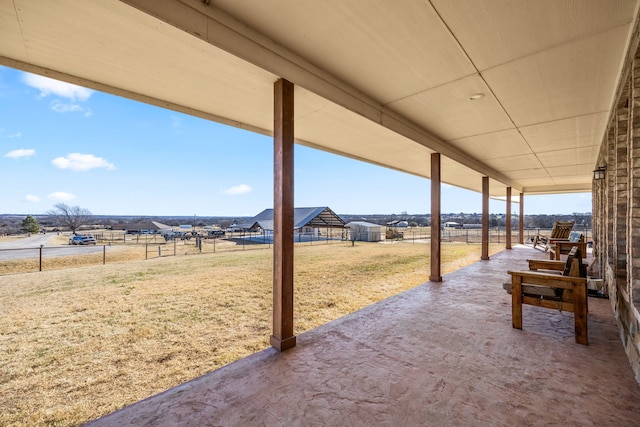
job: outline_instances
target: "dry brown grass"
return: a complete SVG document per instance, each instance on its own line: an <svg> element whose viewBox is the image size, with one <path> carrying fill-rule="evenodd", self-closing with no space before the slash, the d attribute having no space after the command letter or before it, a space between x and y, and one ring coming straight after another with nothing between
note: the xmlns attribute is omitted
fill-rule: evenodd
<svg viewBox="0 0 640 427"><path fill-rule="evenodd" d="M267 347L271 329L271 250L254 250L114 263L0 277L0 347L3 351L0 367L0 425L76 425L176 385ZM295 333L300 333L427 281L429 271L429 244L387 244L343 244L297 246L295 254ZM479 259L479 245L443 244L443 274Z"/></svg>

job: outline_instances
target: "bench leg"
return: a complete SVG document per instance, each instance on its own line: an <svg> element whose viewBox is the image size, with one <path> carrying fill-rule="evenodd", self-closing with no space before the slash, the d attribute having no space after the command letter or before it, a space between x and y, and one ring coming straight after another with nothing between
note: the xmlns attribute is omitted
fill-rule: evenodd
<svg viewBox="0 0 640 427"><path fill-rule="evenodd" d="M574 283L573 288L573 300L575 324L575 341L580 344L588 345L588 336L587 319L588 305L586 284L578 284Z"/></svg>
<svg viewBox="0 0 640 427"><path fill-rule="evenodd" d="M512 327L518 329L522 329L522 277L514 275L512 277Z"/></svg>

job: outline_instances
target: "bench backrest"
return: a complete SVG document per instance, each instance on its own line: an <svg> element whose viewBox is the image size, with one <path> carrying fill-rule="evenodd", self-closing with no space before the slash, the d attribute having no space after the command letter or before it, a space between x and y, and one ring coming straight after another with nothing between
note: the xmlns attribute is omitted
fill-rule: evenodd
<svg viewBox="0 0 640 427"><path fill-rule="evenodd" d="M550 238L561 239L567 239L572 230L574 225L574 221L564 222L560 221L556 221L554 224L550 237Z"/></svg>

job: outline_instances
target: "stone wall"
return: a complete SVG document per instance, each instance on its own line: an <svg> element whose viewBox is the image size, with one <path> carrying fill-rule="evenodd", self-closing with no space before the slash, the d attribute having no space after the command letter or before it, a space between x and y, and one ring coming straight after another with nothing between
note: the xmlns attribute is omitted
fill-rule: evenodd
<svg viewBox="0 0 640 427"><path fill-rule="evenodd" d="M613 111L600 150L596 167L606 167L606 179L593 181L594 249L595 264L592 269L599 272L603 278L619 328L622 341L638 382L640 382L640 179L640 53L638 49L639 32L637 21L619 84Z"/></svg>

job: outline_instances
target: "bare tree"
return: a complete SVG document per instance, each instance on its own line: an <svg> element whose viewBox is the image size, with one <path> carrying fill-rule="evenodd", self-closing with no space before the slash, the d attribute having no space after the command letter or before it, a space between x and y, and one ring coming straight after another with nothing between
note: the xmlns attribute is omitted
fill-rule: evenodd
<svg viewBox="0 0 640 427"><path fill-rule="evenodd" d="M75 235L80 226L89 224L92 214L89 210L78 206L70 206L64 203L59 203L53 206L55 207L46 213L51 219L56 226L69 228Z"/></svg>
<svg viewBox="0 0 640 427"><path fill-rule="evenodd" d="M355 245L355 241L361 239L367 232L367 228L365 225L352 222L347 225L348 229L349 227L350 239L353 247Z"/></svg>

